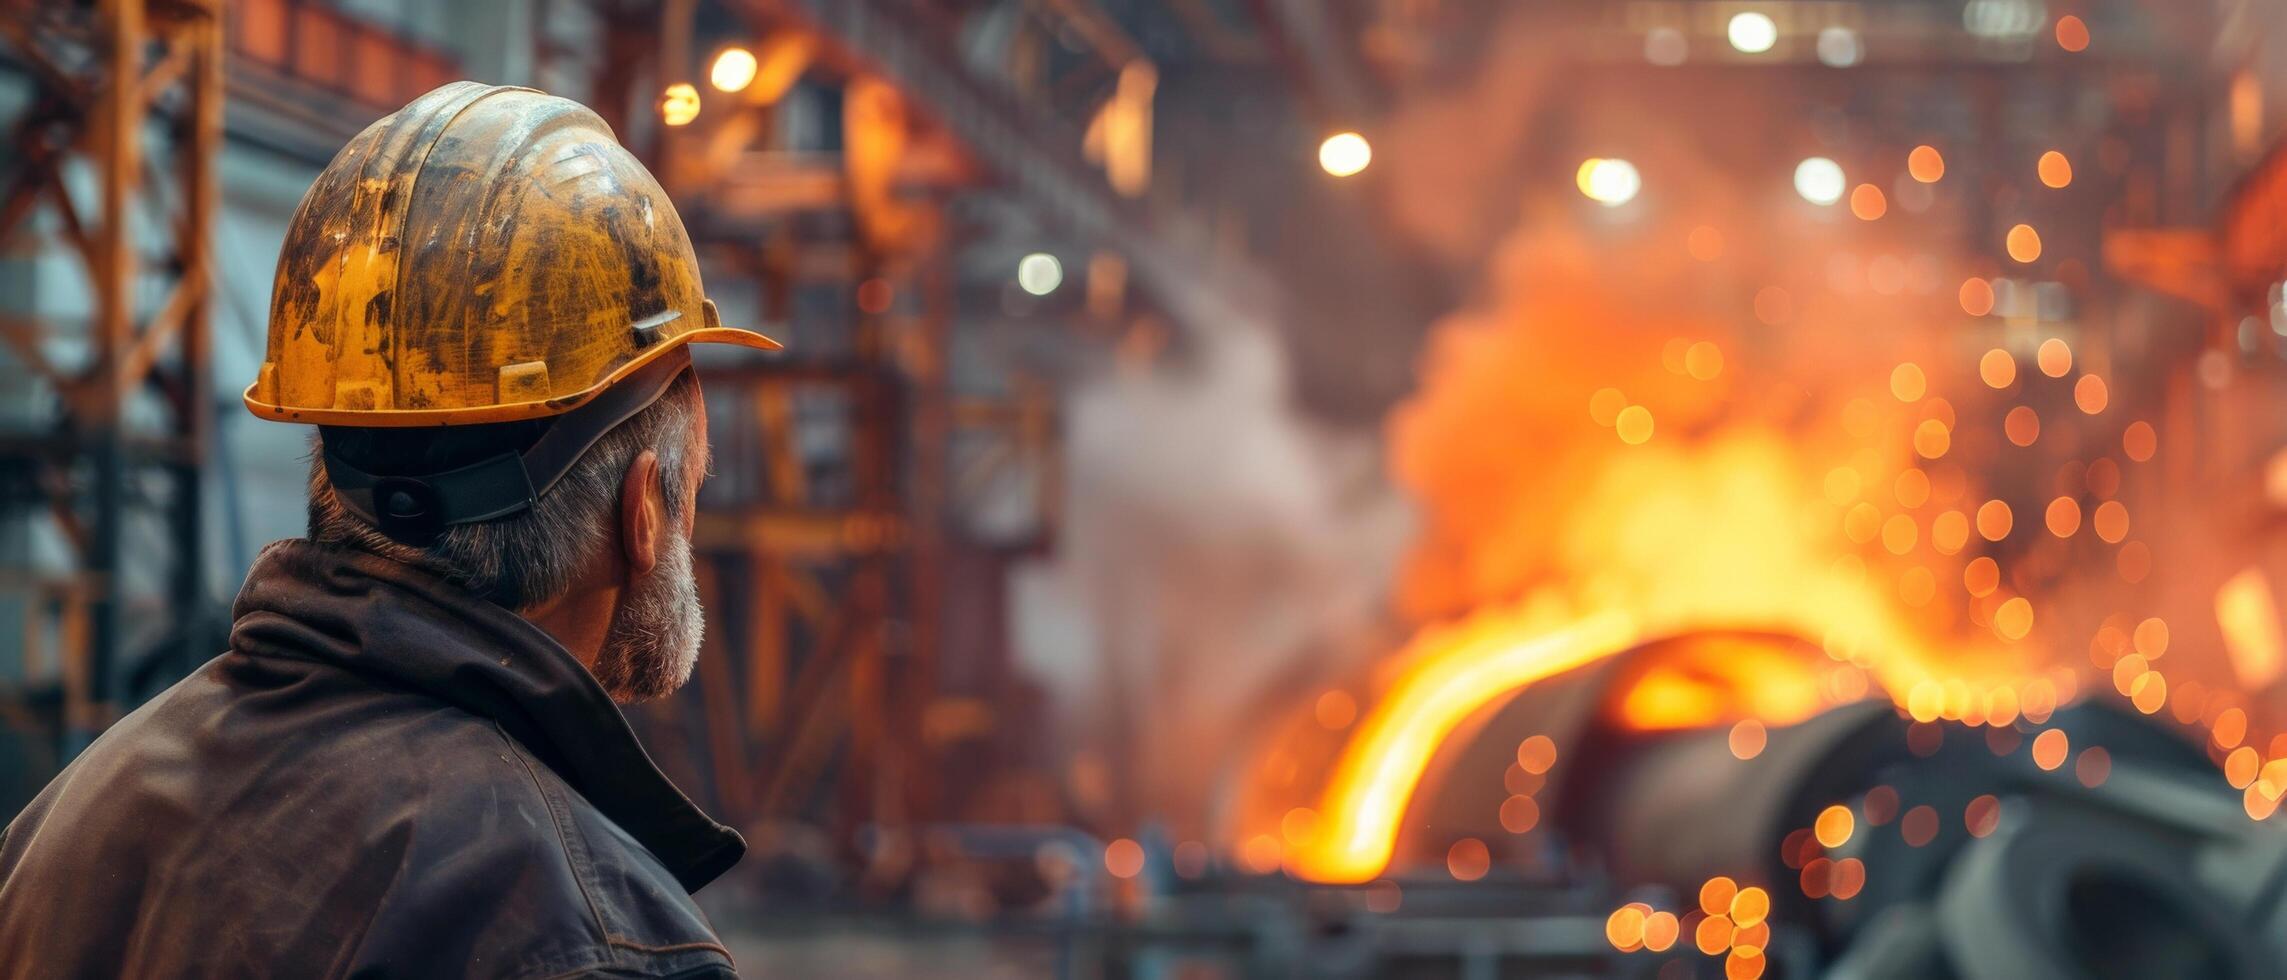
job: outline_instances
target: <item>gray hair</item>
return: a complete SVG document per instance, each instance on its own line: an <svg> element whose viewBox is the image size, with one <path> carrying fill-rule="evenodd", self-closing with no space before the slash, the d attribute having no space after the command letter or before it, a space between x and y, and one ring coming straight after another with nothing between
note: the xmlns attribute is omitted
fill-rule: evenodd
<svg viewBox="0 0 2287 980"><path fill-rule="evenodd" d="M308 501L308 537L319 544L355 548L436 573L480 596L513 610L528 610L558 598L569 590L576 574L612 537L625 473L644 449L657 451L668 520L681 521L690 480L688 454L707 451L692 432L695 413L703 411L694 375L686 370L656 402L602 436L532 508L501 520L448 527L426 545L416 546L392 539L340 503L324 471L320 443L360 468L420 464L416 472L435 472L528 444L546 422L440 429L322 428L313 442Z"/></svg>

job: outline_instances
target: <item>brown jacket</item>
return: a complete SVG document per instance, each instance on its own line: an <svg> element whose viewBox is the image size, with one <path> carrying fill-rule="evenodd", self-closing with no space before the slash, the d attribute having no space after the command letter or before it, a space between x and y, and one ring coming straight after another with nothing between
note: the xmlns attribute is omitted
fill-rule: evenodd
<svg viewBox="0 0 2287 980"><path fill-rule="evenodd" d="M268 547L252 569L235 607L231 649L120 722L88 748L0 834L0 977L543 977L568 975L730 977L731 960L689 895L743 855L739 835L705 816L655 768L606 694L566 650L522 618L423 573L377 557L288 540Z"/></svg>

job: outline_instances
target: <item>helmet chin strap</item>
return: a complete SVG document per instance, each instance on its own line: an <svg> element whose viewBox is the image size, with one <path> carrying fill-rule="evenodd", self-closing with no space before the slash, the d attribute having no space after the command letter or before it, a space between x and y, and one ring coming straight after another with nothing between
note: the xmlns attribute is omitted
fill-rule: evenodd
<svg viewBox="0 0 2287 980"><path fill-rule="evenodd" d="M686 348L664 355L640 368L579 407L557 417L526 451L504 453L447 471L422 475L378 475L366 472L326 449L322 458L329 481L342 504L393 539L413 545L425 544L449 526L496 520L533 508L603 435L653 404L692 363Z"/></svg>

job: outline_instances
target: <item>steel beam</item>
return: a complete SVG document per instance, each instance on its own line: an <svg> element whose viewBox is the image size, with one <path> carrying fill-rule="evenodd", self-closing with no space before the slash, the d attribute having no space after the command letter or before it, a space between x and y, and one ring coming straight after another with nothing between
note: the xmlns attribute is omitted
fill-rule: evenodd
<svg viewBox="0 0 2287 980"><path fill-rule="evenodd" d="M954 26L922 8L881 0L749 0L748 6L764 23L810 31L826 42L835 61L850 69L876 73L895 83L914 105L954 135L1045 222L1091 244L1126 255L1136 282L1185 330L1208 332L1243 325L1274 327L1289 307L1269 277L1236 250L1218 247L1208 221L1175 206L1147 207L1114 194L1099 173L1082 159L1082 133L1067 121L1022 107L1008 89L968 69L950 43Z"/></svg>

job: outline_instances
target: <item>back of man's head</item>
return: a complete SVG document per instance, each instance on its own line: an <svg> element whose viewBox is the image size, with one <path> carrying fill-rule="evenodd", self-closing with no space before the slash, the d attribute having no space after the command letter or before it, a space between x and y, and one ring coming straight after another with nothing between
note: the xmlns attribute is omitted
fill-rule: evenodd
<svg viewBox="0 0 2287 980"><path fill-rule="evenodd" d="M642 450L656 450L668 519L680 522L689 492L689 459L694 450L694 419L701 408L695 376L686 370L658 400L603 435L532 508L492 521L448 526L427 540L395 540L339 500L328 478L322 456L329 452L365 472L381 476L435 474L502 454L526 451L552 421L537 420L442 428L368 428L321 426L313 453L309 490L309 538L324 544L355 547L438 573L476 594L511 609L526 610L561 597L582 568L613 538L624 476Z"/></svg>

